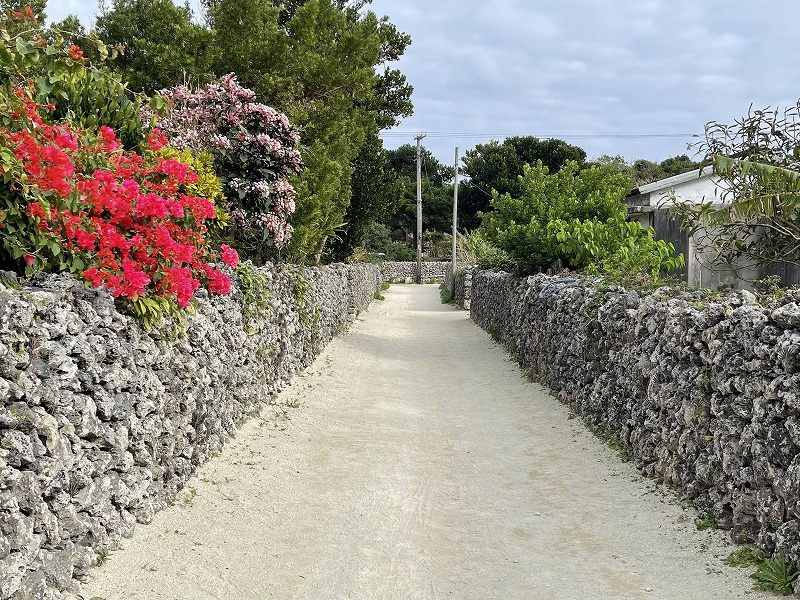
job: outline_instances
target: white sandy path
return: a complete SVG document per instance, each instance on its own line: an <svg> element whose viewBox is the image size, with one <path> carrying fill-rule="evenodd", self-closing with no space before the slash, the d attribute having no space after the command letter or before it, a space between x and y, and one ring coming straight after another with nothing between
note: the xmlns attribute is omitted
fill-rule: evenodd
<svg viewBox="0 0 800 600"><path fill-rule="evenodd" d="M301 408L270 408L244 426L220 456L204 466L194 480L173 507L160 513L91 577L83 592L85 598L169 600L345 599L424 600L451 598L468 600L629 599L697 600L770 597L751 591L746 571L724 566L719 560L731 550L721 532L697 532L693 512L681 508L595 438L539 385L528 382L501 349L463 313L441 304L436 286L392 286L383 302L375 302L342 338L335 339L307 373L281 394L277 402Z"/></svg>

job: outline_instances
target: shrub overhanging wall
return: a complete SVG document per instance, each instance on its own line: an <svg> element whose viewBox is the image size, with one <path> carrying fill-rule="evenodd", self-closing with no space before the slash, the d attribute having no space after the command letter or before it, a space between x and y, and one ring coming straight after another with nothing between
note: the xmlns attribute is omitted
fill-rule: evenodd
<svg viewBox="0 0 800 600"><path fill-rule="evenodd" d="M527 367L591 425L620 438L645 474L681 489L702 514L710 515L738 541L755 543L767 552L783 552L796 561L800 560L800 305L791 301L772 311L757 305L752 293L738 292L712 303L697 293L676 294L665 289L641 296L636 291L602 291L588 281L540 276L521 278L480 270L472 281L471 318L485 329L499 335Z"/></svg>
<svg viewBox="0 0 800 600"><path fill-rule="evenodd" d="M166 332L146 333L129 318L118 313L108 292L91 289L67 276L44 276L20 291L0 286L0 598L57 598L93 565L101 548L115 549L123 536L131 536L135 522L147 523L236 429L241 420L258 411L293 375L308 366L329 339L366 307L383 280L377 265L334 265L315 269L257 269L269 279L269 305L261 315L249 320L242 314L243 296L235 279L232 295L208 297L201 291L198 312L187 319L186 336L170 341Z"/></svg>

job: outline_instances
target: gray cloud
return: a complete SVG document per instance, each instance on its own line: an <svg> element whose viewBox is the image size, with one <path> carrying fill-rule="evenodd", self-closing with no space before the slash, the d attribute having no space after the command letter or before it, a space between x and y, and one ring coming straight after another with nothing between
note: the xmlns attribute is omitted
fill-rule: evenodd
<svg viewBox="0 0 800 600"><path fill-rule="evenodd" d="M707 121L730 122L744 114L752 102L756 107L793 105L800 94L791 65L796 42L795 24L800 16L800 4L794 0L702 0L635 0L534 2L530 0L374 0L368 9L388 17L400 30L411 34L413 42L398 65L414 88L415 113L384 139L390 148L412 140L419 131L468 134L557 135L561 136L701 133ZM621 138L567 139L585 148L591 157L606 153L657 160L685 151L692 138ZM441 160L451 162L454 145L466 149L489 138L430 135L424 142ZM87 22L96 9L95 0L51 0L47 11L54 20L74 11Z"/></svg>
<svg viewBox="0 0 800 600"><path fill-rule="evenodd" d="M391 0L374 0L370 9L386 15L414 40L400 66L415 87L416 113L398 128L403 131L445 131L463 133L594 135L700 133L709 120L728 122L743 114L752 101L757 105L794 104L800 93L786 67L794 48L792 23L800 16L800 6L791 0L767 1L762 3L709 1L704 2L647 0L600 3L593 0L566 0L558 3L447 1L434 4L405 0L401 12ZM690 138L613 139L570 139L594 155L607 153L658 160L685 151ZM466 146L487 140L455 137L426 140L426 146L443 158L451 155L450 145ZM386 138L389 146L400 142L395 135ZM408 5L426 7L412 13Z"/></svg>

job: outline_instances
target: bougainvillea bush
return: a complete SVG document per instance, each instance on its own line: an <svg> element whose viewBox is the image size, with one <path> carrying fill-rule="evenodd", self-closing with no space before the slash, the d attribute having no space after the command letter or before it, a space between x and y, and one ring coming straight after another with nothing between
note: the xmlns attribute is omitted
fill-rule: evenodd
<svg viewBox="0 0 800 600"><path fill-rule="evenodd" d="M155 121L171 145L177 148L208 152L213 156L216 172L224 182L231 227L229 234L241 251L258 263L273 256L269 248L281 248L291 238L292 228L288 220L295 209L294 190L287 178L302 171L303 165L298 148L299 134L284 115L264 104L256 102L254 92L240 85L232 73L201 89L194 91L182 85L160 93L172 104L172 109ZM153 114L145 110L144 117L149 120Z"/></svg>
<svg viewBox="0 0 800 600"><path fill-rule="evenodd" d="M158 322L165 312L174 314L190 305L197 289L205 284L211 292L225 294L232 288L228 276L214 265L219 258L233 268L239 263L236 251L224 245L219 256L210 249L205 239L208 223L217 217L214 201L191 193L199 182L197 174L185 163L161 149L167 144L162 133L154 129L139 152L124 149L115 131L106 125L84 129L68 121L54 122L55 105L36 101L44 95L36 80L5 78L0 90L0 261L4 266L30 275L38 271L70 271L96 287L104 286L129 306L148 326ZM38 51L37 67L58 77L88 66L76 46L60 53L42 44L21 47L12 41L6 44L0 60L10 63Z"/></svg>

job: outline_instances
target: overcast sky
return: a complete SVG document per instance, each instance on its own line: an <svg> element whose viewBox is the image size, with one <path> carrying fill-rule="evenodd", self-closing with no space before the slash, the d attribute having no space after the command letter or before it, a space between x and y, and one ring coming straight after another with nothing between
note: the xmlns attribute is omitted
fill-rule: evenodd
<svg viewBox="0 0 800 600"><path fill-rule="evenodd" d="M794 64L800 8L799 0L562 0L555 2L524 0L372 0L371 11L388 16L399 29L411 35L413 41L398 66L414 87L415 114L384 137L387 148L413 142L416 133L428 133L422 143L443 162L452 163L455 145L463 152L476 144L514 134L557 137L584 148L590 157L621 154L628 160L643 158L659 161L676 154L689 153L687 146L710 120L729 123L746 113L751 103L757 108L794 105L800 96L800 80ZM53 21L73 12L87 25L96 11L97 0L49 0L47 14Z"/></svg>

